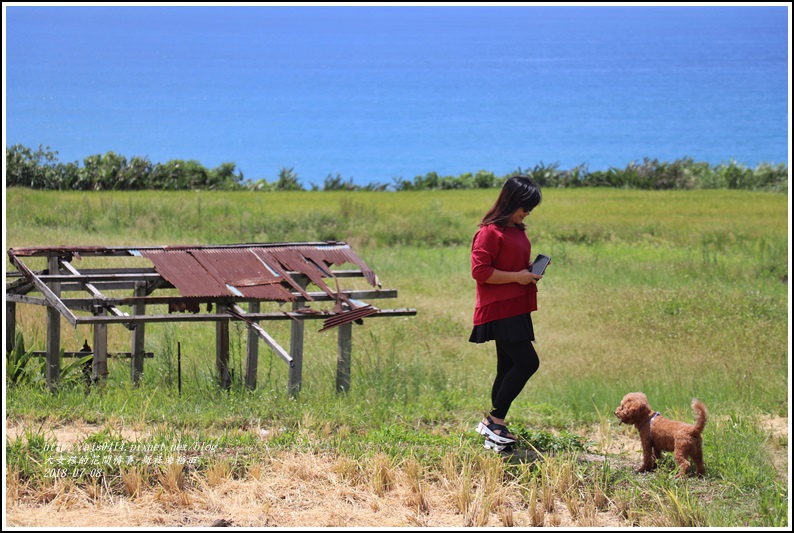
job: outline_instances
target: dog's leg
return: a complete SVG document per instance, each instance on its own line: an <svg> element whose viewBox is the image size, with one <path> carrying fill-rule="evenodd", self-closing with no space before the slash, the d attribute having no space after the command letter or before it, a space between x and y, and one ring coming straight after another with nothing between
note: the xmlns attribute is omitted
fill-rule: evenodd
<svg viewBox="0 0 794 533"><path fill-rule="evenodd" d="M696 474L700 477L705 477L705 466L703 461L702 444L702 439L698 437L694 452L692 455L692 459L695 465L696 469Z"/></svg>
<svg viewBox="0 0 794 533"><path fill-rule="evenodd" d="M654 454L653 449L650 444L643 439L641 443L642 445L643 459L643 463L638 472L645 472L652 471L656 466L654 458Z"/></svg>
<svg viewBox="0 0 794 533"><path fill-rule="evenodd" d="M674 456L676 464L679 466L679 471L676 475L676 477L682 477L686 475L691 464L687 459L686 453L684 451L685 447L680 445L676 443L674 451Z"/></svg>

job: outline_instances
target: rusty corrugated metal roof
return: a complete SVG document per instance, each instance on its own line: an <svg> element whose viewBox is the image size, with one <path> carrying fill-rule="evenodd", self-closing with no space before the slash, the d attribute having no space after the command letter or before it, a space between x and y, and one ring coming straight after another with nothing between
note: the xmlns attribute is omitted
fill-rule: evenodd
<svg viewBox="0 0 794 533"><path fill-rule="evenodd" d="M377 285L377 278L375 274L371 269L349 246L320 245L313 247L317 252L322 254L322 259L329 265L335 264L339 265L347 263L351 263L357 265L361 270L365 278L373 287Z"/></svg>
<svg viewBox="0 0 794 533"><path fill-rule="evenodd" d="M206 249L190 251L194 258L219 281L225 285L232 288L244 296L248 297L282 301L294 301L292 293L282 285L284 277L276 273L262 262L250 249Z"/></svg>
<svg viewBox="0 0 794 533"><path fill-rule="evenodd" d="M313 300L298 283L295 282L284 267L280 263L275 255L271 255L269 250L265 249L258 248L254 249L251 249L252 253L258 257L262 262L287 281L288 284L297 292L309 300Z"/></svg>
<svg viewBox="0 0 794 533"><path fill-rule="evenodd" d="M293 280L288 271L297 272L306 276L326 294L337 297L335 291L325 283L324 278L334 278L329 266L336 264L350 263L358 266L371 285L375 286L378 280L373 272L347 244L307 245L302 244L292 245L287 244L276 246L259 246L226 248L217 246L208 248L140 250L140 254L153 262L156 271L175 287L182 296L212 297L231 295L278 301L293 301L294 297L287 286L308 298L307 293Z"/></svg>
<svg viewBox="0 0 794 533"><path fill-rule="evenodd" d="M152 261L157 272L165 279L176 287L180 294L185 297L198 296L225 296L233 294L209 272L187 251L176 250L172 251L158 250L145 250L140 252L142 256Z"/></svg>

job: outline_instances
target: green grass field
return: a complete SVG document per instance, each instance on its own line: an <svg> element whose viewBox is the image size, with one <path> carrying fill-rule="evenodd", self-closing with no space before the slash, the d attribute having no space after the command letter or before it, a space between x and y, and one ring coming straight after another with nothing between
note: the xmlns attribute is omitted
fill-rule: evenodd
<svg viewBox="0 0 794 533"><path fill-rule="evenodd" d="M764 421L788 416L788 198L782 194L716 190L661 192L602 189L545 190L543 203L526 219L534 253L550 254L553 261L539 287L539 310L534 316L541 366L509 411L508 424L546 450L568 449L539 466L506 464L502 475L525 494L522 512L531 513L554 477L557 497L578 517L591 504L615 512L629 525L782 526L788 517L787 459L781 472L774 458L788 455L788 439L768 433ZM248 450L232 462L232 474L244 478L263 450L244 428L280 428L268 446L287 452L329 453L370 467L375 453L384 454L393 469L403 469L410 458L427 471L446 472L452 451L462 473L485 453L473 428L486 409L495 366L494 346L468 344L475 287L469 271L469 245L480 218L493 202L498 191L226 193L201 192L81 193L7 190L6 248L65 244L109 246L341 240L348 242L379 276L385 288L398 288L399 298L382 305L417 308L416 317L370 319L353 329L352 391L335 394L336 334L307 325L303 387L297 399L287 395L287 366L267 349L261 349L257 391L246 391L240 380L244 370L246 329L233 324L231 364L236 379L230 392L217 390L214 375L214 328L209 324L147 326L147 351L154 351L140 388L130 388L128 363L113 360L105 390L85 395L81 385L65 386L54 395L35 385L6 387L7 418L36 425L43 421L140 424L158 428L152 440L218 439L230 450ZM639 452L619 456L609 444L615 439L636 440L636 430L619 427L612 412L626 392L645 391L653 408L674 419L692 422L691 398L698 397L711 413L704 435L707 479L674 480L671 460L651 475L635 475ZM35 463L25 462L48 438L34 432L7 444L8 463L24 480L45 483ZM27 346L43 349L45 326L43 310L17 305L17 320ZM92 331L63 324L62 346L76 351ZM129 331L118 325L109 331L110 351L129 351ZM269 323L266 328L284 347L289 345L289 324ZM176 397L176 343L182 351L182 396ZM579 453L601 454L606 463L578 462ZM490 502L504 524L506 506ZM118 484L124 472L113 469Z"/></svg>

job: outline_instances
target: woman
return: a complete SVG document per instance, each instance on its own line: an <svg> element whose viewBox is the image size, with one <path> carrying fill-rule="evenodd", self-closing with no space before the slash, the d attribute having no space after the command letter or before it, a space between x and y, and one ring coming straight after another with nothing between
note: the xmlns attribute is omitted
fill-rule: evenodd
<svg viewBox="0 0 794 533"><path fill-rule="evenodd" d="M510 405L539 366L538 356L532 344L535 338L530 312L537 310L536 283L542 277L531 273L531 244L525 233L524 219L543 200L539 186L526 176L517 175L507 179L493 207L485 214L473 239L471 256L472 276L476 281L476 302L473 321L474 325L469 341L475 344L495 340L497 357L497 370L491 393L492 410L477 427L477 431L486 436L485 447L501 451L517 439L504 424Z"/></svg>

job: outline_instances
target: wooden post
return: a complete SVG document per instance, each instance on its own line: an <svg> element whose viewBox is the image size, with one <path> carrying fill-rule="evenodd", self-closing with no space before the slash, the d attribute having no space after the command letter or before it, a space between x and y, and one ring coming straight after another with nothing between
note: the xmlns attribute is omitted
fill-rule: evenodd
<svg viewBox="0 0 794 533"><path fill-rule="evenodd" d="M108 376L107 355L107 324L93 324L93 355L92 378L95 383L104 382ZM106 312L103 308L94 312L94 315L106 315Z"/></svg>
<svg viewBox="0 0 794 533"><path fill-rule="evenodd" d="M54 307L47 306L47 337L46 360L45 378L47 387L51 389L57 388L60 375L60 322L61 316L59 310ZM59 273L59 268L58 255L48 256L48 273L54 275ZM60 282L52 282L49 288L56 296L60 296Z"/></svg>
<svg viewBox="0 0 794 533"><path fill-rule="evenodd" d="M178 388L178 392L180 398L181 396L182 385L181 372L181 342L178 342L177 345L178 350L177 351L177 366Z"/></svg>
<svg viewBox="0 0 794 533"><path fill-rule="evenodd" d="M15 343L16 325L16 303L6 301L6 353L13 351Z"/></svg>
<svg viewBox="0 0 794 533"><path fill-rule="evenodd" d="M131 355L131 379L134 386L138 386L144 371L145 343L145 323L137 323L132 330ZM135 282L134 296L147 296L147 291L145 282ZM145 314L145 304L142 303L133 305L133 312L136 316Z"/></svg>
<svg viewBox="0 0 794 533"><path fill-rule="evenodd" d="M349 322L338 326L338 348L337 371L336 388L337 392L347 392L350 388L350 372L352 345L352 323Z"/></svg>
<svg viewBox="0 0 794 533"><path fill-rule="evenodd" d="M229 319L221 319L216 322L216 363L218 374L218 385L225 389L229 389L231 385L231 379L229 369ZM226 313L226 304L217 304L217 313L222 314Z"/></svg>
<svg viewBox="0 0 794 533"><path fill-rule="evenodd" d="M248 328L245 379L246 387L250 390L256 389L258 364L259 342L259 337L253 328ZM260 310L260 301L254 301L249 303L249 313L258 313Z"/></svg>
<svg viewBox="0 0 794 533"><path fill-rule="evenodd" d="M293 363L290 368L289 373L288 391L291 396L296 396L301 389L302 377L303 349L304 341L304 320L293 320L291 326L290 354L293 359ZM305 306L305 302L293 302L292 310L295 311ZM308 280L304 279L298 279L296 281L304 290L308 284Z"/></svg>

